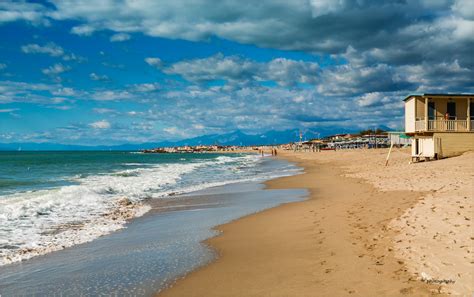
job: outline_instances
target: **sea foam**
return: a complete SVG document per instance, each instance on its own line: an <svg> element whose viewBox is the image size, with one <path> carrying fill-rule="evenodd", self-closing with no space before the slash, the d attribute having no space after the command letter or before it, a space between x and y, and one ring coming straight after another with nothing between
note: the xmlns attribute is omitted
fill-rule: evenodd
<svg viewBox="0 0 474 297"><path fill-rule="evenodd" d="M151 199L168 197L172 194L183 194L211 187L233 183L293 174L292 172L259 173L255 166L262 160L254 155L226 156L186 163L153 164L125 163L124 167L140 166L142 167L89 176L76 176L71 179L75 184L57 188L23 192L0 197L0 265L4 265L93 240L101 236L123 228L128 219L143 215L151 208L145 204L147 199Z"/></svg>

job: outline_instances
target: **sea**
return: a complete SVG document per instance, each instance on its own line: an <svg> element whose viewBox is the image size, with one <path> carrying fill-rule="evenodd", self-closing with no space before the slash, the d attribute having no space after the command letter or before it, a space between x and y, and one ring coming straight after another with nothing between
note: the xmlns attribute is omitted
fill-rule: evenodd
<svg viewBox="0 0 474 297"><path fill-rule="evenodd" d="M0 152L0 296L110 296L151 296L169 286L177 279L193 270L214 260L217 253L203 241L219 234L214 228L219 225L280 204L302 200L307 195L306 190L267 190L262 182L273 178L301 174L301 169L286 161L256 154L213 154L146 154L138 152Z"/></svg>

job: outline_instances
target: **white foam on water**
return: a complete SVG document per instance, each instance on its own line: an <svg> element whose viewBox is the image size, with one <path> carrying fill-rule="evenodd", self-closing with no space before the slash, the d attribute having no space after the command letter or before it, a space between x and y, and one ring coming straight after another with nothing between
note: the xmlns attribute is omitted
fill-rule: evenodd
<svg viewBox="0 0 474 297"><path fill-rule="evenodd" d="M90 241L124 227L127 220L144 214L151 208L143 203L147 199L169 197L170 194L181 194L237 182L267 179L296 173L294 167L276 172L258 175L250 174L245 175L246 171L255 167L261 159L251 154L238 157L220 156L214 159L202 160L188 163L148 164L143 168L128 169L107 174L90 176L77 176L75 180L78 184L52 189L25 192L2 196L0 200L0 266ZM211 178L219 170L232 173L223 180ZM181 182L186 175L191 182ZM132 165L138 166L139 162Z"/></svg>

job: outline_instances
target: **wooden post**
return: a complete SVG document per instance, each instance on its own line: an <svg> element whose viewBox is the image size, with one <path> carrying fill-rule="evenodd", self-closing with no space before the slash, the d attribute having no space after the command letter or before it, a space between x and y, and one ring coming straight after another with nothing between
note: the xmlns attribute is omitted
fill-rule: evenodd
<svg viewBox="0 0 474 297"><path fill-rule="evenodd" d="M470 109L470 98L467 98L467 131L470 131L471 130L471 126Z"/></svg>
<svg viewBox="0 0 474 297"><path fill-rule="evenodd" d="M428 99L429 98L425 97L425 101L424 114L425 130L426 131L428 131Z"/></svg>
<svg viewBox="0 0 474 297"><path fill-rule="evenodd" d="M385 166L388 166L388 164L390 156L391 151L393 147L393 141L390 146L390 148L388 154L386 158Z"/></svg>

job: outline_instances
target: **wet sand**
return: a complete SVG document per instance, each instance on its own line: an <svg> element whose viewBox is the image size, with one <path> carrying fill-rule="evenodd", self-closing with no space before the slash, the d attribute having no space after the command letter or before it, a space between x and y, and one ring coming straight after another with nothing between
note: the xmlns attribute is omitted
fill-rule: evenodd
<svg viewBox="0 0 474 297"><path fill-rule="evenodd" d="M189 274L158 296L403 296L444 296L445 289L441 284L425 282L410 269L414 265L398 253L405 238L400 238L401 230L390 225L422 202L426 193L412 189L383 191L365 176L349 177L348 164L357 167L365 164L358 161L364 156L375 160L373 166L383 164L385 152L381 150L377 153L357 151L349 155L342 153L302 153L280 152L279 156L297 163L305 169L305 175L286 177L267 182L267 186L272 189L285 188L307 188L310 192L310 198L303 202L292 203L258 213L218 227L222 234L206 242L219 252L219 259L211 264ZM405 152L397 157L407 161Z"/></svg>

